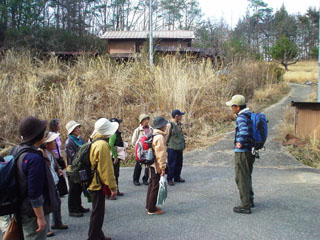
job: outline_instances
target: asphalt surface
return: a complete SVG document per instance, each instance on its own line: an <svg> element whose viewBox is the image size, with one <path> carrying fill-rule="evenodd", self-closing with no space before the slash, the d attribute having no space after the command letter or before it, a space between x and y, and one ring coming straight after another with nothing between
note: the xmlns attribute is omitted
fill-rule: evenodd
<svg viewBox="0 0 320 240"><path fill-rule="evenodd" d="M292 100L303 101L312 90L311 88L298 85L292 85L292 90L288 97L264 111L268 115L270 132L269 139L266 145L266 151L261 153L261 159L257 160L254 166L253 177L253 183L256 207L252 209L252 215L235 214L232 210L234 206L239 204L239 196L234 179L233 156L232 148L233 144L233 133L228 134L218 142L206 149L185 154L185 163L183 168L182 177L186 179L186 183L179 183L169 188L168 198L163 208L166 213L160 216L147 216L145 209L145 201L147 186L133 186L132 181L133 168L121 168L120 175L120 190L126 194L115 201L106 200L106 211L103 229L106 235L110 236L114 239L153 239L216 239L220 240L241 239L320 239L320 174L318 170L307 167L295 160L275 139L279 130L278 125L282 120L284 111ZM51 239L81 240L87 238L90 213L81 218L69 218L67 208L67 198L63 198L62 213L64 223L69 225L69 229L64 231L55 231L56 236ZM91 207L84 197L83 202L85 207Z"/></svg>

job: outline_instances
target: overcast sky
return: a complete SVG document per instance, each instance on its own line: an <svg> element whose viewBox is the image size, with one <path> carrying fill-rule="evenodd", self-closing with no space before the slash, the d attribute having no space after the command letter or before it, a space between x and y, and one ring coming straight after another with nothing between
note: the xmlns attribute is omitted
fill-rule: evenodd
<svg viewBox="0 0 320 240"><path fill-rule="evenodd" d="M245 15L248 4L248 0L198 0L203 13L205 14L204 18L212 17L219 21L222 17L230 26L235 27L239 19ZM278 9L280 9L283 3L289 13L296 13L300 12L301 14L305 13L309 6L316 7L318 10L320 0L264 0L264 2L268 4L268 6L273 8L274 12Z"/></svg>

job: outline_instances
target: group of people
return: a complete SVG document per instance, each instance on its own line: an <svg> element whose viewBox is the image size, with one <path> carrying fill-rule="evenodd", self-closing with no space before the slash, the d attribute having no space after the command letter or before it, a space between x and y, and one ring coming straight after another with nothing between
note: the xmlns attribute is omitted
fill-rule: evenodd
<svg viewBox="0 0 320 240"><path fill-rule="evenodd" d="M68 228L61 219L61 202L58 187L59 180L64 179L64 169L66 168L67 176L70 167L79 149L85 142L80 133L81 124L73 120L65 124L68 135L65 145L66 161L62 158L61 149L62 144L59 134L62 126L56 118L50 121L50 131L46 132L47 121L31 116L22 120L19 126L19 130L22 141L12 151L13 155L18 156L17 161L17 182L19 194L22 198L19 208L19 220L22 226L24 239L45 239L53 234L51 229L63 230ZM123 120L115 118L108 119L100 118L95 123L93 132L89 139L91 143L90 154L91 169L95 173L88 188L92 202L92 207L88 235L88 240L112 239L105 236L102 230L104 219L106 198L114 200L123 195L119 190L119 175L120 163L127 144L122 140L120 125ZM181 176L183 161L183 151L186 146L181 121L184 113L177 109L172 111L172 121L168 122L164 117L158 116L153 119L153 127L149 125L150 117L146 114L140 114L139 119L139 126L134 130L131 143L134 147L142 136L153 133L152 146L155 157L154 163L145 167L143 184L148 185L146 200L146 212L150 215L159 215L165 212L156 205L160 177L167 175L168 186L172 186L176 183L186 182ZM254 206L251 174L253 170L254 156L251 152L252 125L246 115L251 113L246 105L244 96L235 95L226 105L231 107L232 111L237 115L234 146L235 156L235 178L240 194L241 205L234 207L234 212L249 214ZM68 208L70 217L81 217L90 210L82 206L81 197L82 192L86 191L81 184L73 182L69 177ZM139 187L142 168L141 164L137 162L134 169L133 184ZM52 212L52 225L49 216Z"/></svg>
<svg viewBox="0 0 320 240"><path fill-rule="evenodd" d="M119 177L120 161L124 158L122 153L128 145L122 140L120 125L123 120L115 118L108 119L100 118L95 123L94 130L89 139L91 143L89 158L94 175L88 189L84 189L80 183L74 182L67 176L73 161L78 151L85 142L81 135L81 124L73 120L69 121L66 125L66 129L68 136L65 143L65 149L66 161L63 157L62 150L62 142L60 138L61 125L58 119L52 119L49 124L49 131L47 131L47 121L31 116L22 120L19 126L19 132L22 140L20 144L13 148L11 154L17 157L17 183L19 194L22 198L19 208L18 222L22 225L24 239L45 239L55 234L51 230L64 230L69 228L63 223L61 215L61 192L59 192L59 182L68 179L68 209L70 217L81 217L91 210L82 206L81 194L89 192L92 203L92 207L88 235L88 240L107 239L112 239L105 236L102 230L105 211L105 199L115 200L124 194L119 191ZM160 116L154 118L152 128L149 123L150 117L146 114L140 114L139 119L139 127L133 132L132 143L134 147L141 137L149 133L153 135L152 147L155 157L154 163L145 167L145 174L143 178L143 183L148 186L146 201L146 212L150 215L157 215L165 213L156 204L160 177L165 175L168 168L168 183L172 186L176 182L186 181L180 177L181 173L185 143L182 127L181 120L184 113L175 109L172 113L173 120L169 122ZM141 164L137 163L134 170L133 183L138 186L140 185L139 179L142 168Z"/></svg>

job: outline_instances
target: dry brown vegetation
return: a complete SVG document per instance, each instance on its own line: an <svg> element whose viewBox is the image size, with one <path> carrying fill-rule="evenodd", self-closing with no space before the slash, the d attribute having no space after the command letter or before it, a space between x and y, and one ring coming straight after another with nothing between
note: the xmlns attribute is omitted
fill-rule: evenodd
<svg viewBox="0 0 320 240"><path fill-rule="evenodd" d="M303 83L307 81L310 81L317 82L318 78L318 65L317 61L312 60L314 61L309 60L311 61L300 61L293 65L290 65L289 69L290 70L286 72L284 76L284 80L287 82L299 83Z"/></svg>
<svg viewBox="0 0 320 240"><path fill-rule="evenodd" d="M209 62L191 63L186 60L167 57L163 59L151 70L146 59L124 64L115 63L105 56L94 58L81 58L72 65L64 62L60 62L55 58L45 61L33 57L28 53L9 52L0 60L1 116L0 120L1 136L1 149L19 141L19 135L17 129L19 122L28 115L34 115L42 119L58 118L62 124L62 139L66 138L65 124L73 119L82 123L82 135L87 139L93 130L94 122L101 117L116 117L124 119L122 126L124 137L128 142L133 131L138 125L138 116L143 112L151 114L151 119L159 114L169 119L172 110L176 108L186 112L184 120L187 139L187 143L190 149L209 145L222 133L229 129L234 118L230 110L225 106L225 102L234 94L242 94L251 99L255 96L258 102L254 107L262 106L264 101L271 102L275 100L273 96L284 92L287 88L280 84L281 75L277 66L258 62L238 61L230 66L228 75L221 75L213 68ZM255 88L260 90L255 93Z"/></svg>
<svg viewBox="0 0 320 240"><path fill-rule="evenodd" d="M298 146L296 147L292 146L288 147L291 154L296 157L296 159L305 164L312 167L320 168L320 141L314 137L310 137L302 140L305 144L302 146ZM317 82L318 76L318 66L316 61L306 61L302 62L298 62L296 65L292 65L289 72L286 72L284 76L285 80L289 82L303 83L306 81L310 81ZM295 135L295 128L294 124L295 109L293 108L286 109L284 121L281 127L283 138L288 134ZM315 86L313 93L308 97L307 101L313 102L317 101L317 96L318 90Z"/></svg>
<svg viewBox="0 0 320 240"><path fill-rule="evenodd" d="M300 146L289 146L287 147L292 155L299 161L307 165L312 167L319 168L320 170L320 140L315 138L316 137L307 137L309 138L301 139L302 140L304 144ZM295 129L294 122L295 110L294 108L286 109L284 121L280 128L282 132L283 138L284 139L287 134L295 135Z"/></svg>

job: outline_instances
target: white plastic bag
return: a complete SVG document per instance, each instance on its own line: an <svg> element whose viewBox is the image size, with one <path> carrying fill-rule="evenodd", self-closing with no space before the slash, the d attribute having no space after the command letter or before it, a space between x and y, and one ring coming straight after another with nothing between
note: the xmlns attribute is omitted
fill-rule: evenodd
<svg viewBox="0 0 320 240"><path fill-rule="evenodd" d="M126 150L128 147L128 143L126 142L124 142L124 147L120 147L116 146L117 154L119 159L124 160L126 160L127 154ZM112 156L112 153L111 154Z"/></svg>
<svg viewBox="0 0 320 240"><path fill-rule="evenodd" d="M159 187L157 199L157 205L162 205L164 204L167 197L167 183L166 178L165 176L161 176L159 183Z"/></svg>

